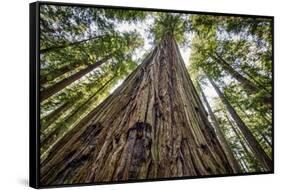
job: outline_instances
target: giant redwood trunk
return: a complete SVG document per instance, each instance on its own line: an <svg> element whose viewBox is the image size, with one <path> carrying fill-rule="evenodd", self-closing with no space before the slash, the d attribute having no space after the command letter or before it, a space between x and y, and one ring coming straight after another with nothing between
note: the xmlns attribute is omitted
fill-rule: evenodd
<svg viewBox="0 0 281 190"><path fill-rule="evenodd" d="M138 68L104 101L84 118L54 146L47 157L41 164L41 184L48 185L75 183L102 182L111 181L162 178L186 176L196 176L220 174L230 174L234 172L208 120L203 106L187 72L176 43L171 36L166 36L161 41Z"/></svg>

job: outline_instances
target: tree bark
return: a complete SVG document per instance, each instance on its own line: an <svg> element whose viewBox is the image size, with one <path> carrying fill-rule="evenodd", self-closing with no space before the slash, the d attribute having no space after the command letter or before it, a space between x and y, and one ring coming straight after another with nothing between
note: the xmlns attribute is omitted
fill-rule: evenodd
<svg viewBox="0 0 281 190"><path fill-rule="evenodd" d="M104 37L107 35L100 35L98 36L94 36L87 39L82 40L78 41L63 45L55 46L50 47L43 49L40 50L40 54L48 53L49 52L54 51L68 47L78 45L92 40Z"/></svg>
<svg viewBox="0 0 281 190"><path fill-rule="evenodd" d="M41 102L50 97L64 88L82 77L90 72L100 66L108 60L109 60L111 56L107 56L101 60L96 62L97 63L92 64L72 75L45 89L40 93L40 102Z"/></svg>
<svg viewBox="0 0 281 190"><path fill-rule="evenodd" d="M218 87L213 80L209 77L208 78L220 98L226 107L228 111L237 124L237 125L247 141L249 145L253 151L256 157L263 166L264 167L266 171L272 171L272 162L271 160L264 151L261 146L257 141L249 129L241 119L240 117L235 110L224 96Z"/></svg>
<svg viewBox="0 0 281 190"><path fill-rule="evenodd" d="M203 90L199 83L199 88L201 92L202 98L205 103L206 106L209 114L213 123L214 128L219 140L220 140L222 147L224 150L227 156L228 160L230 163L234 172L238 173L240 170L239 166L236 159L235 158L233 154L233 151L230 149L229 144L226 139L225 136L221 130L218 122L214 113L213 112L211 107L205 95Z"/></svg>
<svg viewBox="0 0 281 190"><path fill-rule="evenodd" d="M208 121L203 105L189 77L176 43L171 36L165 36L153 51L135 71L131 73L121 86L114 91L108 98L91 112L53 147L48 156L41 165L41 184L50 185L70 183L82 183L148 179L187 176L199 176L234 173L218 140L212 127Z"/></svg>

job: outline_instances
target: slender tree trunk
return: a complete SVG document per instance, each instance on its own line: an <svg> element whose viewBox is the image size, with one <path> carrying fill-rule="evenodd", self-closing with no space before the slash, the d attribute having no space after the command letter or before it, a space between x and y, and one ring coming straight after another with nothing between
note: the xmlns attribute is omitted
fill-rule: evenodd
<svg viewBox="0 0 281 190"><path fill-rule="evenodd" d="M257 84L257 86L261 89L262 89L269 94L271 94L271 92L267 89L265 88L265 84L263 84L257 80L256 80L254 76L253 76L247 71L243 71L244 74L251 80L256 84Z"/></svg>
<svg viewBox="0 0 281 190"><path fill-rule="evenodd" d="M230 64L225 61L219 54L215 53L215 56L211 55L211 57L217 61L227 72L239 82L242 84L245 90L248 94L255 94L265 89L260 89L252 82L243 76L234 69L232 68ZM272 102L272 96L269 94L261 99L262 103L271 106Z"/></svg>
<svg viewBox="0 0 281 190"><path fill-rule="evenodd" d="M249 91L247 92L255 93L259 92L259 90L257 86L249 80L243 76L230 66L230 64L225 61L221 56L216 53L214 54L216 55L212 57L215 58L222 67L238 81L244 86L245 90Z"/></svg>
<svg viewBox="0 0 281 190"><path fill-rule="evenodd" d="M267 138L263 133L258 127L254 128L258 131L257 132L261 139L265 141L268 147L268 148L272 148L271 144ZM249 118L250 122L254 123L255 122L251 119L252 117L247 114L242 108L240 104L236 102L235 105L236 103L236 105L243 114L248 118Z"/></svg>
<svg viewBox="0 0 281 190"><path fill-rule="evenodd" d="M198 87L199 86L202 96L203 101L204 101L207 108L209 114L213 123L214 128L219 140L220 140L222 147L224 150L231 165L235 173L238 173L240 170L239 166L236 159L235 158L232 151L229 146L229 144L226 139L225 136L221 130L218 122L214 113L213 112L211 107L199 83Z"/></svg>
<svg viewBox="0 0 281 190"><path fill-rule="evenodd" d="M52 78L49 79L47 76L49 75L41 75L40 78L40 83L41 85L45 84L49 81L51 81L65 74L66 73L67 73L74 69L72 68L77 68L79 66L84 64L76 62L71 64L72 66L73 67L69 67L69 65L66 65L54 71L50 71L52 72Z"/></svg>
<svg viewBox="0 0 281 190"><path fill-rule="evenodd" d="M50 97L64 88L82 77L90 72L100 66L108 60L109 60L111 56L108 56L102 59L103 60L98 61L95 63L88 66L86 67L88 68L83 69L72 75L45 89L40 93L40 100L41 102Z"/></svg>
<svg viewBox="0 0 281 190"><path fill-rule="evenodd" d="M259 164L258 165L258 161L257 158L254 157L253 152L253 151L247 142L245 138L243 138L242 134L237 130L233 123L226 114L226 117L230 125L232 130L235 134L235 135L239 140L239 142L242 147L244 151L246 156L250 159L253 165L254 165L255 171L262 171L262 170ZM248 170L249 172L249 168L247 165ZM243 162L246 163L246 161Z"/></svg>
<svg viewBox="0 0 281 190"><path fill-rule="evenodd" d="M64 103L58 107L58 108L51 112L43 118L41 120L40 131L42 132L46 129L64 113L64 111L65 111L69 108L70 104L66 102L67 103Z"/></svg>
<svg viewBox="0 0 281 190"><path fill-rule="evenodd" d="M231 120L230 122L230 120L226 114L226 117L231 127L231 128L235 135L239 140L239 142L245 152L248 157L253 158L253 156L250 152L246 145L245 144L244 139L242 139L242 138L237 130L233 124Z"/></svg>
<svg viewBox="0 0 281 190"><path fill-rule="evenodd" d="M165 36L154 50L134 72L102 103L91 112L53 147L48 156L41 165L41 184L49 184L80 183L160 178L187 176L195 176L233 173L232 169L210 123L209 123L203 106L189 77L175 41L169 36Z"/></svg>
<svg viewBox="0 0 281 190"><path fill-rule="evenodd" d="M272 148L272 143L271 142L265 134L264 136L264 133L259 129L258 128L258 132L261 137L261 139L263 139L266 143L269 148Z"/></svg>
<svg viewBox="0 0 281 190"><path fill-rule="evenodd" d="M244 161L241 159L241 155L237 153L234 151L234 154L237 159L240 166L240 168L241 168L243 173L246 172L248 172L247 166L244 165Z"/></svg>
<svg viewBox="0 0 281 190"><path fill-rule="evenodd" d="M245 169L246 172L250 171L248 166L247 163L247 162L244 158L245 154L244 156L244 153L241 153L237 152L238 155L240 159L242 164Z"/></svg>
<svg viewBox="0 0 281 190"><path fill-rule="evenodd" d="M92 40L101 38L107 36L105 35L100 35L98 36L94 36L87 39L82 40L78 41L63 45L58 46L54 46L43 49L40 50L40 54L49 53L47 52L57 51L57 50L72 46L78 45Z"/></svg>
<svg viewBox="0 0 281 190"><path fill-rule="evenodd" d="M218 87L212 79L208 77L208 78L215 90L226 107L228 111L231 115L233 119L234 119L245 138L248 142L249 145L253 151L256 157L267 171L271 171L272 169L272 162L271 160L264 151L251 132L245 124L241 119L235 110L224 96Z"/></svg>
<svg viewBox="0 0 281 190"><path fill-rule="evenodd" d="M42 143L41 148L43 153L57 141L68 129L63 125L59 125L50 133L44 138L42 140L41 145ZM115 76L113 76L94 93L76 109L64 120L65 123L69 123L69 119L70 120L76 119L75 115L79 114L81 111L85 110L85 106L87 106L92 103L97 94L101 93L110 83L114 80Z"/></svg>

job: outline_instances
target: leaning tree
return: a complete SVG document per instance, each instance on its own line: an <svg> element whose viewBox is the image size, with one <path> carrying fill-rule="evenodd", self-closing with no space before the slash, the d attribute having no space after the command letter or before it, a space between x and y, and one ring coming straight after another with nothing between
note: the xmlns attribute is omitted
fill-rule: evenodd
<svg viewBox="0 0 281 190"><path fill-rule="evenodd" d="M61 184L115 181L172 177L229 174L239 172L235 165L228 160L227 152L224 151L216 135L215 131L207 119L207 114L187 71L176 42L182 43L184 38L182 34L186 28L187 24L182 16L175 14L156 14L155 22L151 30L155 38L155 47L143 61L110 96L86 116L53 147L48 156L41 164L41 183L50 185Z"/></svg>

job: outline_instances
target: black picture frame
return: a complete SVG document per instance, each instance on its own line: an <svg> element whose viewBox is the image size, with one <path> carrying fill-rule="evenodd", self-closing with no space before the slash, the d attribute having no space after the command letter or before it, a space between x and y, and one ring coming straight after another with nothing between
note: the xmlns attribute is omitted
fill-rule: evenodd
<svg viewBox="0 0 281 190"><path fill-rule="evenodd" d="M190 11L184 10L173 10L152 8L130 7L86 4L74 3L65 3L42 1L29 3L29 16L29 35L30 53L29 58L30 62L29 69L29 89L30 87L29 96L29 171L29 187L38 188L66 187L92 185L109 184L131 183L140 182L157 181L176 180L200 178L226 177L265 174L274 174L274 16L255 15L211 12ZM177 177L153 179L134 180L126 181L99 182L97 183L70 184L56 185L51 185L45 186L40 183L40 82L40 26L39 28L40 22L40 6L43 5L72 6L84 7L103 8L146 11L167 12L180 13L205 15L250 17L255 18L257 17L271 19L272 25L272 35L273 39L272 46L272 118L272 154L273 170L268 172L257 172L240 174L222 175L197 176L187 177Z"/></svg>

